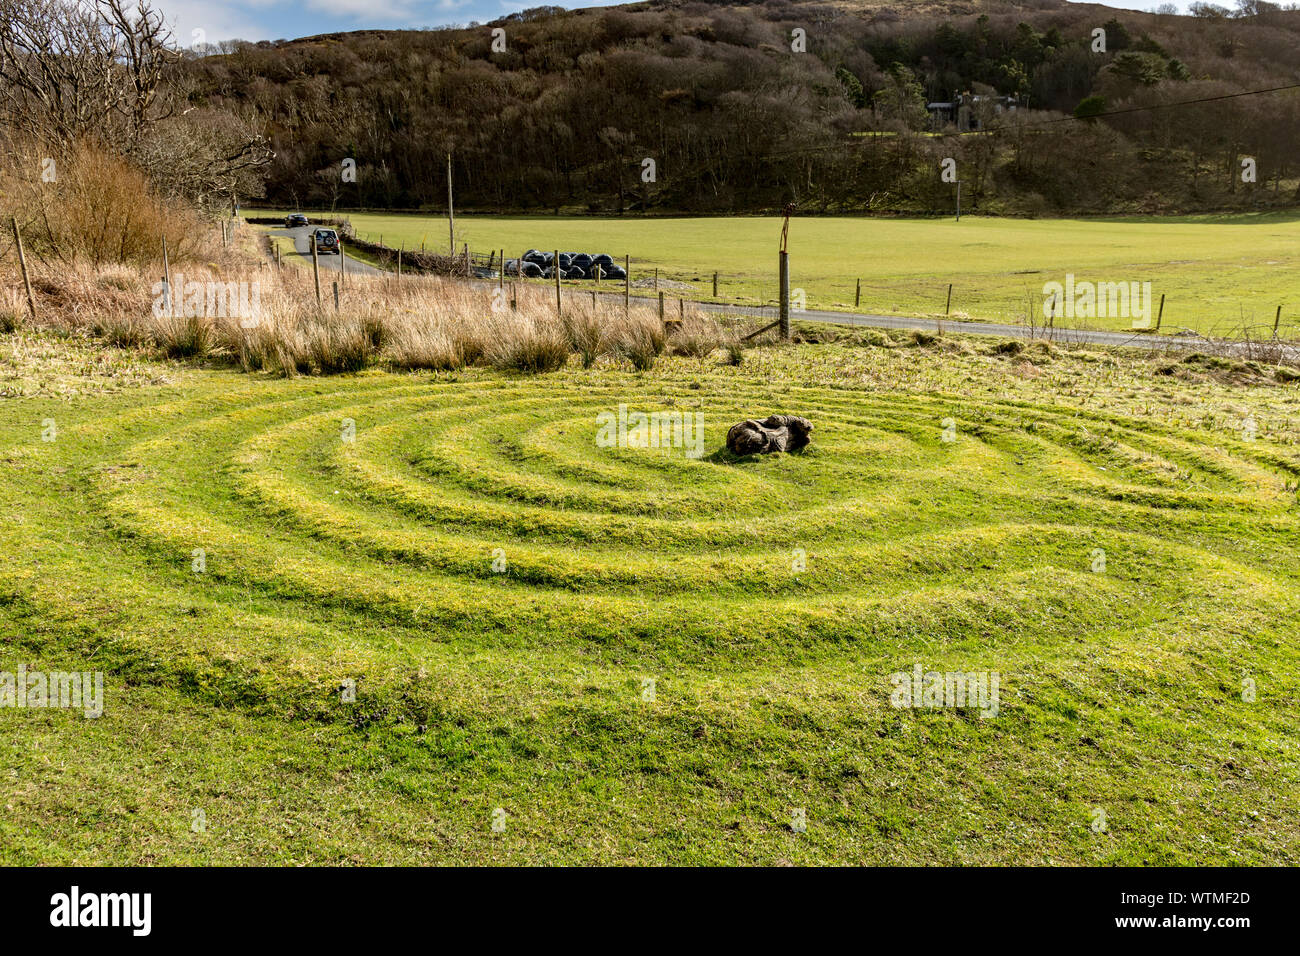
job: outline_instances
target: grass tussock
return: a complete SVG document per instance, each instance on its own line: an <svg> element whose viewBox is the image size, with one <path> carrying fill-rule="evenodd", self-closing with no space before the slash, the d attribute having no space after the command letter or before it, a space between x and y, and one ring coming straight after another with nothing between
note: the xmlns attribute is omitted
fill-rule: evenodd
<svg viewBox="0 0 1300 956"><path fill-rule="evenodd" d="M670 336L669 347L672 354L704 360L726 343L727 335L716 319L698 310L693 310L687 313Z"/></svg>
<svg viewBox="0 0 1300 956"><path fill-rule="evenodd" d="M591 368L602 353L605 340L605 324L596 310L585 305L563 315L563 323L570 347L580 358L583 368Z"/></svg>
<svg viewBox="0 0 1300 956"><path fill-rule="evenodd" d="M566 365L570 352L570 342L563 323L559 318L538 314L526 315L513 315L509 321L492 321L494 334L487 339L484 356L488 364L497 369L526 373L543 373L556 371Z"/></svg>
<svg viewBox="0 0 1300 956"><path fill-rule="evenodd" d="M667 334L657 317L647 311L631 313L626 321L611 331L609 336L610 352L614 357L629 362L635 370L643 372L651 370L659 356L663 353L667 343Z"/></svg>

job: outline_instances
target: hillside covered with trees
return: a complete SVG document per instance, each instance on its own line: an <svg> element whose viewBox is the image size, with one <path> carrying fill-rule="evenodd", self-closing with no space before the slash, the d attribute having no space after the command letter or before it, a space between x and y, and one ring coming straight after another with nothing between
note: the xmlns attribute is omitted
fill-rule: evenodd
<svg viewBox="0 0 1300 956"><path fill-rule="evenodd" d="M739 212L772 209L792 200L808 210L938 212L952 207L953 186L939 177L941 160L954 157L969 206L991 213L1025 214L1199 211L1295 205L1300 198L1300 89L1274 89L1300 84L1300 12L1246 0L1236 12L1201 3L1193 15L1145 14L1055 0L872 4L771 1L760 4L656 1L572 12L543 6L484 25L425 31L371 31L262 43L229 42L186 60L186 92L195 108L226 113L268 138L276 154L266 176L265 201L307 207L444 208L446 155L452 153L458 203L468 209L612 212ZM967 103L965 122L927 104ZM1243 180L1242 159L1254 159L1254 182ZM355 182L340 174L347 157L356 161Z"/></svg>

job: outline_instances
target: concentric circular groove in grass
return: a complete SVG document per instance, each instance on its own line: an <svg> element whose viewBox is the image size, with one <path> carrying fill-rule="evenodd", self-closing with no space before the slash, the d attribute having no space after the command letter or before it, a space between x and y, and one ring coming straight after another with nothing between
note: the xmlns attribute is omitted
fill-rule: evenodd
<svg viewBox="0 0 1300 956"><path fill-rule="evenodd" d="M670 405L621 378L575 389L544 379L453 382L369 375L347 385L303 385L268 401L251 388L221 402L173 401L155 419L133 412L99 426L116 467L95 473L95 498L109 525L146 547L156 567L183 566L196 547L207 554L210 579L289 601L315 602L417 629L432 642L486 643L524 653L535 643L614 648L680 662L734 658L765 646L802 661L839 652L848 644L889 642L920 634L943 643L992 634L1013 643L1048 612L1057 630L1086 633L1102 615L1110 626L1141 620L1205 590L1204 569L1246 581L1254 571L1199 548L1188 532L1259 497L1281 497L1285 482L1268 450L1214 444L1202 434L1146 422L1042 406L820 389L791 389L781 408L809 415L818 424L813 447L801 454L736 461L721 447L729 423L773 408L768 388L750 385L698 390ZM621 404L640 411L692 411L704 416L705 446L699 459L678 448L598 447L596 416ZM1294 517L1276 510L1268 516L1284 534ZM382 656L382 644L363 641L362 653ZM1106 574L1091 568L1098 551L1106 553ZM944 419L956 425L945 442Z"/></svg>

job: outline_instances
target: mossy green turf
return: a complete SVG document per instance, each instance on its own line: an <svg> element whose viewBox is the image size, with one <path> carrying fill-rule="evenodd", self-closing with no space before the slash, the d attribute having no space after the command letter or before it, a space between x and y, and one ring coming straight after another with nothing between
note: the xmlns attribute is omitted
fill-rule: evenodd
<svg viewBox="0 0 1300 956"><path fill-rule="evenodd" d="M1091 282L1151 282L1154 320L1161 294L1167 296L1161 331L1185 328L1228 336L1247 326L1256 337L1271 335L1277 307L1282 305L1282 334L1300 335L1300 217L1284 214L1111 219L1033 220L966 217L961 220L798 217L790 223L791 286L804 291L809 309L853 310L856 279L862 279L861 312L943 316L951 282L953 314L1020 325L1032 296L1040 324L1045 282L1065 282L1067 273ZM657 267L662 277L691 284L695 298L712 299L712 272L720 272L719 301L755 306L775 303L779 217L697 218L586 218L457 216L457 240L484 254L502 248L513 257L531 248L599 252L632 257L634 279L649 277ZM434 216L348 213L360 236L394 247L446 249L447 220ZM1058 325L1129 330L1132 318L1059 319Z"/></svg>
<svg viewBox="0 0 1300 956"><path fill-rule="evenodd" d="M218 369L160 368L168 384L69 390L79 368L28 370L34 394L1 402L0 668L105 669L105 716L0 708L0 861L7 863L1297 863L1299 851L1300 520L1297 386L1225 384L1197 365L1159 376L1147 358L1033 348L1014 358L975 340L906 347L809 345L750 351L742 367L675 358L642 375L607 366L518 379L482 371L279 380ZM890 673L924 669L999 672L1000 712L892 709ZM619 406L701 413L707 453L596 446L596 415ZM817 424L811 449L737 462L721 448L730 422L772 410L805 414ZM806 808L807 833L791 831L793 809ZM344 680L357 680L356 703L340 700ZM496 807L508 813L505 832L491 831ZM42 442L43 420L55 420L57 440Z"/></svg>

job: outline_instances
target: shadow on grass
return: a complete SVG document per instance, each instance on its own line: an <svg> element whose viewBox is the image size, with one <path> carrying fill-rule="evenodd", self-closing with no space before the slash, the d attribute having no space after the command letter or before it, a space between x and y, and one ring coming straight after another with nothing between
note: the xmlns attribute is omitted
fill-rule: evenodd
<svg viewBox="0 0 1300 956"><path fill-rule="evenodd" d="M743 456L736 455L724 446L700 460L716 464L743 465L754 465L765 459L785 455L800 457L815 453L811 446L807 446L788 452L757 453Z"/></svg>

